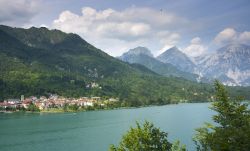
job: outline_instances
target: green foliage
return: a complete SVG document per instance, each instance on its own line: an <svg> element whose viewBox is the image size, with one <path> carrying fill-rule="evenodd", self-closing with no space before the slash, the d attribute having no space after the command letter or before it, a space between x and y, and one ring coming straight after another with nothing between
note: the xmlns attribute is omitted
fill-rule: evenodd
<svg viewBox="0 0 250 151"><path fill-rule="evenodd" d="M95 110L95 108L91 106L88 106L84 108L88 111Z"/></svg>
<svg viewBox="0 0 250 151"><path fill-rule="evenodd" d="M39 112L40 110L39 109L35 104L31 103L32 104L29 104L28 108L25 110L29 111L34 112Z"/></svg>
<svg viewBox="0 0 250 151"><path fill-rule="evenodd" d="M186 151L186 149L185 145L181 145L179 140L178 140L173 143L171 148L170 151Z"/></svg>
<svg viewBox="0 0 250 151"><path fill-rule="evenodd" d="M16 108L14 107L7 107L3 110L10 111L16 111Z"/></svg>
<svg viewBox="0 0 250 151"><path fill-rule="evenodd" d="M68 109L73 111L77 111L79 108L80 107L76 104L72 104L74 105L68 105Z"/></svg>
<svg viewBox="0 0 250 151"><path fill-rule="evenodd" d="M136 123L136 128L130 128L130 129L123 137L118 147L116 147L113 145L112 144L109 150L112 151L167 151L171 149L171 144L167 139L167 133L160 131L160 129L155 127L154 126L153 124L146 121L142 126L138 123Z"/></svg>
<svg viewBox="0 0 250 151"><path fill-rule="evenodd" d="M212 150L213 151L250 151L250 139L249 141L250 135L250 110L248 109L248 105L236 100L230 100L224 86L217 81L215 81L216 97L216 101L212 103L212 109L218 113L213 116L213 121L217 124L214 126L207 123L204 127L197 129L197 133L194 139L197 146L197 150L206 151Z"/></svg>
<svg viewBox="0 0 250 151"><path fill-rule="evenodd" d="M6 109L4 107L0 106L0 111L4 111Z"/></svg>
<svg viewBox="0 0 250 151"><path fill-rule="evenodd" d="M68 105L69 107L68 103L65 103L62 108L63 108L63 110L65 113L68 109Z"/></svg>

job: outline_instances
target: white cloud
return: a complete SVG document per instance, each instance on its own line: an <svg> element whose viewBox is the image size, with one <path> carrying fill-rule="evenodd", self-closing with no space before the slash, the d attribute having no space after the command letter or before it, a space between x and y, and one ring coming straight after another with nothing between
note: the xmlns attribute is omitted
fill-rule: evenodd
<svg viewBox="0 0 250 151"><path fill-rule="evenodd" d="M158 55L162 53L168 49L172 47L176 46L176 45L179 41L181 37L178 33L171 33L168 31L163 31L161 32L160 32L156 35L161 39L160 42L162 45L163 43L163 47L158 51L156 55Z"/></svg>
<svg viewBox="0 0 250 151"><path fill-rule="evenodd" d="M191 40L191 44L200 44L201 42L201 41L200 37L196 37Z"/></svg>
<svg viewBox="0 0 250 151"><path fill-rule="evenodd" d="M161 48L167 45L175 45L178 41L180 37L179 33L174 32L166 31L166 29L178 28L182 25L186 24L188 21L173 14L160 12L162 11L147 8L131 7L121 11L117 11L112 9L99 10L89 7L83 7L80 15L73 13L69 11L63 11L59 16L59 18L53 21L52 27L61 30L65 32L71 32L76 33L80 35L85 39L96 46L102 49L110 54L114 56L121 55L122 51L129 46L134 47L139 45L146 46L150 48L159 49L153 51L157 51Z"/></svg>
<svg viewBox="0 0 250 151"><path fill-rule="evenodd" d="M250 41L250 32L248 31L241 32L237 32L235 29L231 28L227 28L225 29L219 33L217 35L214 39L214 42L219 45L224 45L232 43L239 43L248 44Z"/></svg>
<svg viewBox="0 0 250 151"><path fill-rule="evenodd" d="M249 45L250 41L250 32L246 31L241 33L240 32L239 39L238 38L239 42L244 43L248 43Z"/></svg>
<svg viewBox="0 0 250 151"><path fill-rule="evenodd" d="M44 27L49 28L46 24L42 24L38 27Z"/></svg>
<svg viewBox="0 0 250 151"><path fill-rule="evenodd" d="M187 54L188 56L192 57L196 57L201 55L205 53L207 49L207 47L202 44L200 37L196 37L194 38L190 41L190 45L183 49L183 52Z"/></svg>
<svg viewBox="0 0 250 151"><path fill-rule="evenodd" d="M116 38L131 41L129 40L134 40L134 38L136 38L147 35L150 31L150 27L148 24L140 23L122 22L124 23L116 23L112 22L114 23L104 23L100 25L96 28L96 32L103 37L110 38Z"/></svg>
<svg viewBox="0 0 250 151"><path fill-rule="evenodd" d="M231 42L235 41L237 37L237 32L232 28L226 28L217 35L214 40L216 44L230 43Z"/></svg>
<svg viewBox="0 0 250 151"><path fill-rule="evenodd" d="M15 1L7 0L0 0L0 7L1 5L0 14L0 24L4 24L14 26L20 25L22 26L28 24L29 24L30 20L38 13L39 9L39 4L38 6L39 1L25 0L13 0Z"/></svg>
<svg viewBox="0 0 250 151"><path fill-rule="evenodd" d="M250 42L250 33L249 31L239 32L232 28L225 28L215 36L215 37L210 44L210 47L209 47L211 50L211 46L215 46L219 47L224 46L228 44L233 44L237 43L244 44L249 44ZM195 57L208 53L208 46L205 46L202 42L201 38L200 37L196 37L191 40L189 45L183 49L181 50L189 56L191 57Z"/></svg>

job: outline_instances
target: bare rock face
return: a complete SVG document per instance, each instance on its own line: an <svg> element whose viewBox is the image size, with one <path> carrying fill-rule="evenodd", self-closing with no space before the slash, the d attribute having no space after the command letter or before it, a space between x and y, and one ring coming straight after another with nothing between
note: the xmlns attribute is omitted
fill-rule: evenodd
<svg viewBox="0 0 250 151"><path fill-rule="evenodd" d="M157 57L158 60L164 63L169 63L173 65L178 68L178 69L186 72L190 72L193 73L195 69L196 66L195 65L187 55L182 52L176 47L172 47L161 54Z"/></svg>
<svg viewBox="0 0 250 151"><path fill-rule="evenodd" d="M241 44L231 44L217 50L215 53L207 57L199 58L199 61L197 61L197 65L200 72L205 76L213 79L217 79L228 85L236 85L249 86L250 84L250 46L245 45Z"/></svg>

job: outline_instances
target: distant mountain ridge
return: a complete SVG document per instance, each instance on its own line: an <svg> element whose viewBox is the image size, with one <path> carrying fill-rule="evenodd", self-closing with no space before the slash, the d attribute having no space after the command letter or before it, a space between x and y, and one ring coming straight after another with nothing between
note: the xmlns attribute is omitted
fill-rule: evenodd
<svg viewBox="0 0 250 151"><path fill-rule="evenodd" d="M129 50L128 52L123 54L120 59L126 62L133 63L137 63L143 65L153 71L159 74L166 76L172 75L170 76L182 77L191 80L206 82L211 82L215 79L221 80L224 84L234 86L250 86L250 46L242 44L230 44L219 49L214 53L201 56L194 58L190 58L184 53L180 51L177 47L173 47L167 50L155 58L151 56L153 56L150 51L146 48L141 47L137 51L137 48Z"/></svg>
<svg viewBox="0 0 250 151"><path fill-rule="evenodd" d="M135 49L130 49L128 52L124 53L121 57L125 56L124 57L131 55L146 55L150 57L153 57L153 55L149 49L145 47L137 46L139 47L133 48Z"/></svg>
<svg viewBox="0 0 250 151"><path fill-rule="evenodd" d="M131 49L127 52L126 52L121 56L117 58L121 59L123 61L131 63L135 63L143 65L149 69L161 75L168 76L170 76L181 77L189 80L196 81L196 80L198 76L194 74L179 70L173 65L169 63L164 63L154 58L150 50L144 47L137 47L133 49Z"/></svg>
<svg viewBox="0 0 250 151"><path fill-rule="evenodd" d="M198 66L199 70L203 75L208 77L211 78L221 80L224 84L231 85L236 85L249 86L250 84L250 46L242 44L230 44L219 49L214 53L198 62L197 66Z"/></svg>

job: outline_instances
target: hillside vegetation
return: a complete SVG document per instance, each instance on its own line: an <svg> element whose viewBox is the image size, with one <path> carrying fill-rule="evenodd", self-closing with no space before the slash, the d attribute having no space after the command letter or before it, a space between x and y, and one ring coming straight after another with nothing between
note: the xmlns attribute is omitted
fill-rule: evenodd
<svg viewBox="0 0 250 151"><path fill-rule="evenodd" d="M206 84L192 82L181 78L171 77L163 77L140 65L134 64L130 65L110 56L88 43L76 34L67 34L57 30L49 30L46 28L37 28L33 27L28 29L16 28L5 26L0 26L0 63L1 67L0 72L0 100L8 98L18 98L23 94L26 96L33 96L48 95L52 93L68 97L92 96L111 97L118 97L132 106L154 104L164 104L181 100L200 101L205 101L210 98L214 90L210 85ZM238 87L233 95L242 95L250 98L249 89Z"/></svg>

